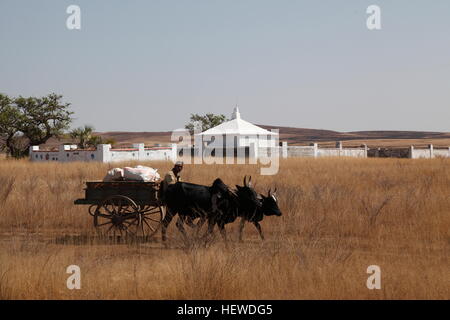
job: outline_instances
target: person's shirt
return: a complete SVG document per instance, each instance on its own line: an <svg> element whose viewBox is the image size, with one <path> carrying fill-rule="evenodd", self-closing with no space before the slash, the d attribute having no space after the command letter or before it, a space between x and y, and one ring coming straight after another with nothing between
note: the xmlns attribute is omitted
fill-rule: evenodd
<svg viewBox="0 0 450 320"><path fill-rule="evenodd" d="M167 189L168 185L174 184L179 181L181 181L181 177L178 175L177 177L175 174L172 169L165 175L163 182L162 181L163 192Z"/></svg>
<svg viewBox="0 0 450 320"><path fill-rule="evenodd" d="M167 185L174 184L179 181L181 181L181 179L179 175L177 177L175 174L173 171L174 170L170 170L165 176L164 180Z"/></svg>

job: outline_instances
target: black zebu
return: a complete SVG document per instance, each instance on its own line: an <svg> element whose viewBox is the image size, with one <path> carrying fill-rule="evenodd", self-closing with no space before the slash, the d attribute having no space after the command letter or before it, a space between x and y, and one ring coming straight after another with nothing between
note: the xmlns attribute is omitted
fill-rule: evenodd
<svg viewBox="0 0 450 320"><path fill-rule="evenodd" d="M282 215L281 211L278 206L277 201L275 194L276 190L272 193L270 189L269 189L267 197L261 194L258 195L262 198L259 199L261 205L255 208L254 212L248 211L242 212L240 215L241 219L239 229L239 240L242 241L243 230L245 222L249 222L253 223L258 231L260 236L262 240L264 240L264 236L259 222L263 221L264 216L272 216L270 215L280 216Z"/></svg>
<svg viewBox="0 0 450 320"><path fill-rule="evenodd" d="M236 185L237 203L234 197L232 202L227 198L219 200L218 205L220 209L219 213L215 218L217 225L225 238L226 233L224 227L225 225L234 222L239 216L241 219L239 229L239 240L242 241L243 229L246 221L254 224L262 240L264 240L264 236L259 222L263 221L264 215L269 216L274 215L279 216L283 215L277 204L276 191L276 188L273 194L269 188L267 197L261 194L257 194L253 188L251 182L251 176L247 182L247 177L245 176L243 181L245 186Z"/></svg>
<svg viewBox="0 0 450 320"><path fill-rule="evenodd" d="M183 224L186 222L192 226L192 220L200 218L199 227L206 221L208 221L208 233L212 233L215 222L222 227L222 218L230 212L229 207L237 208L237 196L223 183L221 179L216 179L211 186L200 185L184 182L178 182L172 185L169 185L164 195L164 200L167 207L167 212L162 224L162 242L166 241L166 232L167 228L174 216L178 214L179 218L176 224L178 228L185 238L187 237ZM224 230L225 229L221 228L222 235L225 237Z"/></svg>

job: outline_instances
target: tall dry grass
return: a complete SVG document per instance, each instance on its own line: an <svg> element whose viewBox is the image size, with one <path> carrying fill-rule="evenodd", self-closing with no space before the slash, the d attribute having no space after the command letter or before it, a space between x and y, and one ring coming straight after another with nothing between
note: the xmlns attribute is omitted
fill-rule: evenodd
<svg viewBox="0 0 450 320"><path fill-rule="evenodd" d="M450 207L450 161L443 159L425 160L391 159L290 159L281 162L280 172L274 176L259 176L259 167L239 165L226 166L186 165L182 178L195 183L209 184L218 176L230 185L241 184L244 174L252 174L257 191L266 192L269 187L277 187L282 217L266 217L262 224L267 241L259 241L256 228L246 225L243 244L236 242L237 223L226 226L231 240L226 247L219 236L206 248L199 245L185 246L174 224L168 230L170 248L163 248L158 237L150 243L113 243L97 238L85 206L74 206L72 200L83 197L84 181L101 179L110 165L95 163L41 164L24 161L0 161L0 299L221 299L413 299L449 299ZM80 265L82 275L82 290L66 289L66 267L72 264ZM381 266L382 290L368 290L366 268L373 264ZM158 168L162 172L171 168L168 162L143 163Z"/></svg>

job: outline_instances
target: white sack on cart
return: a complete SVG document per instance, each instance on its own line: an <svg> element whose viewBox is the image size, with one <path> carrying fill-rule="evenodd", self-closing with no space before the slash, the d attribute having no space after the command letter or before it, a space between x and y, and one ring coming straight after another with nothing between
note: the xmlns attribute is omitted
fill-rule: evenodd
<svg viewBox="0 0 450 320"><path fill-rule="evenodd" d="M123 176L125 180L141 181L148 182L154 182L159 180L160 176L156 169L139 165L133 168L131 167L126 167L123 169L124 173Z"/></svg>
<svg viewBox="0 0 450 320"><path fill-rule="evenodd" d="M103 180L104 182L108 182L117 181L123 180L124 174L124 170L121 168L114 168L110 170L109 170Z"/></svg>

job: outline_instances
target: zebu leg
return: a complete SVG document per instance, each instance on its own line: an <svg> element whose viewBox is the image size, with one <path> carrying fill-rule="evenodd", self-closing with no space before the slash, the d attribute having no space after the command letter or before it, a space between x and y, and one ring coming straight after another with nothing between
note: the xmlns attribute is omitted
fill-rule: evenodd
<svg viewBox="0 0 450 320"><path fill-rule="evenodd" d="M198 206L192 208L193 214L193 216L199 217L200 220L198 221L196 225L194 223L193 226L194 226L196 230L195 233L195 237L198 238L198 233L199 235L200 230L206 221L206 220L210 221L210 219L207 212ZM210 225L208 225L208 229L207 233L208 233L210 229L209 230ZM202 237L206 238L207 236L206 232L205 235ZM214 227L213 225L212 228Z"/></svg>
<svg viewBox="0 0 450 320"><path fill-rule="evenodd" d="M216 224L216 221L214 217L210 217L208 220L208 226L207 230L204 235L203 238L205 239L205 243L209 240L209 236L213 233L215 224Z"/></svg>
<svg viewBox="0 0 450 320"><path fill-rule="evenodd" d="M254 224L259 233L260 236L263 241L264 239L264 235L263 235L261 227L259 223L258 222L254 222Z"/></svg>
<svg viewBox="0 0 450 320"><path fill-rule="evenodd" d="M207 216L206 212L197 206L193 208L192 209L192 216L191 218L190 216L186 217L186 224L188 224L191 228L195 228L195 237L198 238L199 231L206 221ZM195 224L192 217L195 217L199 217L199 221Z"/></svg>
<svg viewBox="0 0 450 320"><path fill-rule="evenodd" d="M243 231L245 223L246 222L244 218L242 217L240 221L239 230L239 241L242 242Z"/></svg>
<svg viewBox="0 0 450 320"><path fill-rule="evenodd" d="M162 240L164 242L167 240L166 235L166 231L168 226L172 220L175 214L172 213L169 209L170 208L166 208L166 214L161 224Z"/></svg>
<svg viewBox="0 0 450 320"><path fill-rule="evenodd" d="M176 223L176 225L179 230L182 234L184 238L185 241L189 240L188 239L188 237L184 228L184 218L179 217Z"/></svg>
<svg viewBox="0 0 450 320"><path fill-rule="evenodd" d="M197 226L193 223L193 219L190 217L186 217L186 220L185 218L184 223L186 223L189 227L194 228Z"/></svg>
<svg viewBox="0 0 450 320"><path fill-rule="evenodd" d="M199 235L200 230L206 221L206 218L202 217L195 227L196 229L195 235L197 239L198 237L198 233Z"/></svg>
<svg viewBox="0 0 450 320"><path fill-rule="evenodd" d="M218 225L219 229L224 241L227 243L227 238L225 226L223 222L219 222Z"/></svg>

